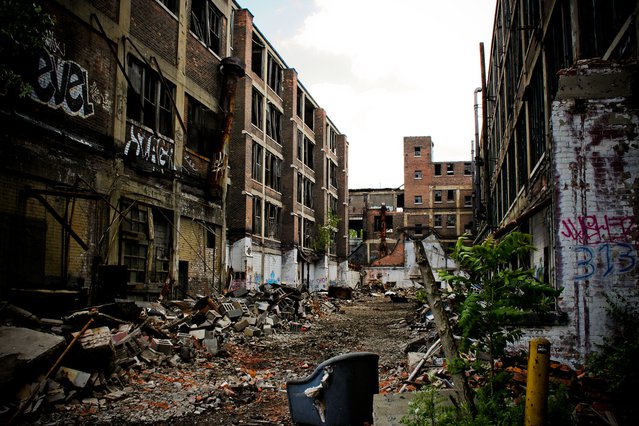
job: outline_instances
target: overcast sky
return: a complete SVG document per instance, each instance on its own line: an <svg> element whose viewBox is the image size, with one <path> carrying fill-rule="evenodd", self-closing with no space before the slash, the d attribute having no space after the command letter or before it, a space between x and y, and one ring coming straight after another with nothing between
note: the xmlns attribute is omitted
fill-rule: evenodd
<svg viewBox="0 0 639 426"><path fill-rule="evenodd" d="M289 66L296 69L301 82L349 142L349 188L396 188L403 184L403 136L432 136L434 144L433 161L471 161L471 144L475 135L474 112L474 90L481 85L479 43L484 41L485 57L490 58L490 39L494 16L495 0L256 0L237 0L242 7L249 9L254 16L254 23Z"/></svg>

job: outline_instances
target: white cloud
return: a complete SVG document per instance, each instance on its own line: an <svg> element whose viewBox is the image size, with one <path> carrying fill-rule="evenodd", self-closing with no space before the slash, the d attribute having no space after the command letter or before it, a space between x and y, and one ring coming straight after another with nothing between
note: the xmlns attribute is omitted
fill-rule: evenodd
<svg viewBox="0 0 639 426"><path fill-rule="evenodd" d="M297 29L284 36L280 31L275 39L268 28L262 27L256 13L256 23L289 65L297 70L301 81L339 129L348 136L350 147L349 187L397 187L403 183L403 136L433 136L435 161L470 160L470 143L474 136L474 116L473 91L480 83L479 43L483 40L488 58L495 0L464 0L446 1L424 0L397 0L393 2L377 0L315 0L308 15L288 19L284 24Z"/></svg>

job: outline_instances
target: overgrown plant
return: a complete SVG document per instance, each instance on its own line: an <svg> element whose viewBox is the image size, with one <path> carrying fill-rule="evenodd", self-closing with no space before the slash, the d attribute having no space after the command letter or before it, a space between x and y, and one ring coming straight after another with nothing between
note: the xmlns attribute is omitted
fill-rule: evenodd
<svg viewBox="0 0 639 426"><path fill-rule="evenodd" d="M512 232L501 239L489 238L480 244L472 246L465 245L466 237L460 237L450 255L467 274L455 274L445 271L439 273L441 279L449 283L455 293L455 298L460 307L458 324L462 338L461 350L484 353L488 356L489 362L490 380L495 379L495 360L503 356L507 345L514 342L522 336L521 328L517 326L525 316L533 312L545 312L554 306L554 301L560 292L535 278L534 270L523 266L527 264L530 254L534 250L530 235L519 232Z"/></svg>
<svg viewBox="0 0 639 426"><path fill-rule="evenodd" d="M459 316L457 332L462 336L460 351L482 354L472 366L460 357L453 358L448 368L452 375L472 369L488 379L473 391L470 406L472 410L462 406L452 412L448 408L444 408L431 393L436 391L429 387L420 392L411 405L411 411L402 421L408 425L446 425L450 424L471 425L502 425L521 424L523 420L523 405L515 403L509 388L510 375L504 371L496 371L496 360L504 356L508 344L514 342L521 337L522 333L518 325L525 316L535 312L544 312L554 306L554 300L560 292L535 278L534 270L525 267L533 249L530 235L519 232L513 232L500 239L489 238L480 244L472 246L466 245L467 236L460 237L450 255L465 273L455 274L445 271L439 271L440 278L449 283L454 293L454 303L457 308Z"/></svg>
<svg viewBox="0 0 639 426"><path fill-rule="evenodd" d="M328 252L331 245L335 240L335 235L337 231L337 227L340 221L339 217L329 210L327 214L327 219L325 224L319 227L315 239L313 240L311 248L317 253L323 254Z"/></svg>
<svg viewBox="0 0 639 426"><path fill-rule="evenodd" d="M639 381L639 365L637 361L639 357L639 308L636 301L629 300L618 293L611 295L604 294L608 304L607 311L612 326L610 335L604 339L597 352L589 357L587 365L593 374L604 379L608 390L611 394L615 413L621 424L638 424L639 418L639 409L636 403L636 386Z"/></svg>
<svg viewBox="0 0 639 426"><path fill-rule="evenodd" d="M32 53L44 48L45 34L54 28L54 19L42 9L41 1L0 0L0 94L14 94L18 97L25 97L31 92L32 88L28 82L24 66Z"/></svg>

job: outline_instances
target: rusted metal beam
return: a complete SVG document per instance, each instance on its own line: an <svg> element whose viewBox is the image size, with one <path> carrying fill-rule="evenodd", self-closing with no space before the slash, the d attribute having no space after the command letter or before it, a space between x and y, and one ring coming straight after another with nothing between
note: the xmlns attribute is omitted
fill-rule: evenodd
<svg viewBox="0 0 639 426"><path fill-rule="evenodd" d="M54 208L48 202L43 196L37 193L27 193L27 195L38 200L45 208L76 241L85 251L89 250L90 246L86 243L83 240L71 227L62 216L60 216Z"/></svg>

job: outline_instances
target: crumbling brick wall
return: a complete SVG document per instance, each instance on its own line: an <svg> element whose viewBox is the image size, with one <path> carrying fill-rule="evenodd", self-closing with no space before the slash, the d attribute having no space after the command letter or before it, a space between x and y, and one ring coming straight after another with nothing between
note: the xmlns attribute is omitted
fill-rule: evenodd
<svg viewBox="0 0 639 426"><path fill-rule="evenodd" d="M639 186L639 119L637 105L632 100L633 80L637 81L637 70L593 62L582 64L565 72L560 79L560 89L552 108L553 161L555 178L555 219L556 275L558 286L563 288L558 307L568 314L569 326L552 329L555 351L570 358L584 359L608 333L605 296L618 292L626 296L637 297L639 230L637 223L639 205L637 197Z"/></svg>

